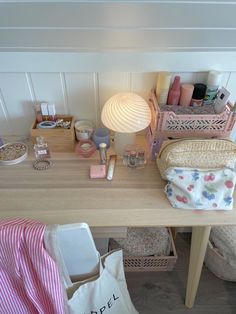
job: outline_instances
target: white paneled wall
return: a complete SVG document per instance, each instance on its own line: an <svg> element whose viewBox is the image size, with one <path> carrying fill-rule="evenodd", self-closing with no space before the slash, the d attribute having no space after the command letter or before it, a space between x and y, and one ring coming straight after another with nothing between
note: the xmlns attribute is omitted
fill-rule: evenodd
<svg viewBox="0 0 236 314"><path fill-rule="evenodd" d="M66 99L67 108L67 112L72 113L77 118L83 119L88 118L92 120L93 122L97 123L99 115L98 87L97 73L66 73L62 76L64 76L64 80L65 84L64 84Z"/></svg>
<svg viewBox="0 0 236 314"><path fill-rule="evenodd" d="M32 104L33 100L30 86L27 73L0 73L0 84L1 106L1 114L0 119L1 123L0 128L2 134L26 134L26 130L30 128L34 114Z"/></svg>
<svg viewBox="0 0 236 314"><path fill-rule="evenodd" d="M232 93L232 100L236 100L236 0L173 0L169 1L157 0L111 0L71 0L0 0L0 135L27 135L34 116L33 104L43 101L55 102L58 113L72 114L77 118L87 118L92 120L96 126L100 126L100 115L102 107L107 99L118 91L135 91L147 100L149 91L156 84L156 72L165 70L181 76L183 82L206 82L207 70L214 69L225 72L223 83Z"/></svg>
<svg viewBox="0 0 236 314"><path fill-rule="evenodd" d="M132 73L128 72L86 72L70 73L72 72L48 73L0 73L0 135L4 136L9 135L15 135L24 136L29 134L30 126L34 118L33 104L45 101L55 102L58 113L65 114L71 114L78 118L85 119L83 118L91 119L97 127L101 125L100 116L102 107L108 98L118 92L125 91L132 91L138 93L147 100L150 90L156 85L157 72ZM173 72L173 76L179 74L183 82L206 82L207 72ZM227 87L232 95L231 100L236 101L236 72L224 72L222 85Z"/></svg>

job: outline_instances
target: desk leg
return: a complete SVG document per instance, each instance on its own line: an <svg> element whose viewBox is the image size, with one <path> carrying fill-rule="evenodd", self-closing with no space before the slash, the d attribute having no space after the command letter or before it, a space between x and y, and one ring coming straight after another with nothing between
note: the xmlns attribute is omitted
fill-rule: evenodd
<svg viewBox="0 0 236 314"><path fill-rule="evenodd" d="M212 227L208 226L204 227L192 227L192 235L190 255L189 270L187 284L186 297L185 304L188 308L192 308L194 304L195 299L200 278L203 263L207 246L211 228Z"/></svg>

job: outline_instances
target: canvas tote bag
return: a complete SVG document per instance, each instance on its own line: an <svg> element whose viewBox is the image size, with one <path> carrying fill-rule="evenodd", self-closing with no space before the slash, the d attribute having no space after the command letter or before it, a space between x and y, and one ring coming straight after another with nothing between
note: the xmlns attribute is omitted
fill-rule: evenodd
<svg viewBox="0 0 236 314"><path fill-rule="evenodd" d="M61 278L65 287L67 295L68 312L75 314L138 314L132 303L128 290L125 277L123 265L123 254L122 250L114 250L99 258L99 263L97 272L84 276L73 276L73 283L68 273L58 242L56 230L57 230L57 226L50 225L47 229L44 239L46 248L47 250L57 263L59 267Z"/></svg>
<svg viewBox="0 0 236 314"><path fill-rule="evenodd" d="M111 253L101 258L99 274L81 282L72 283L67 289L68 302L70 313L77 314L129 314L139 314L134 307L130 298L125 278L123 266L123 257L122 250L109 252Z"/></svg>

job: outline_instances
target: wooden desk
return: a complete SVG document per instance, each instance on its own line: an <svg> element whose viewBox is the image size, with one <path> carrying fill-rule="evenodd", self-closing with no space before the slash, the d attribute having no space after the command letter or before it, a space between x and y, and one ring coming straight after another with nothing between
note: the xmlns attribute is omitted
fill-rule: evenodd
<svg viewBox="0 0 236 314"><path fill-rule="evenodd" d="M98 158L93 161L84 159L80 160L73 154L58 154L53 154L54 166L46 171L37 171L32 168L33 158L29 158L20 164L12 166L0 166L0 218L11 217L25 217L39 220L45 223L55 223L61 224L79 222L86 222L92 227L108 227L143 226L147 227L158 226L192 226L193 230L190 257L190 261L185 304L189 309L193 306L196 294L209 235L211 226L220 225L236 225L236 210L226 212L222 211L199 211L177 210L171 207L163 191L165 183L160 177L154 162L150 162L144 169L136 170L124 167L119 160L117 164L113 181L101 180L91 180L88 176L90 163L97 163Z"/></svg>

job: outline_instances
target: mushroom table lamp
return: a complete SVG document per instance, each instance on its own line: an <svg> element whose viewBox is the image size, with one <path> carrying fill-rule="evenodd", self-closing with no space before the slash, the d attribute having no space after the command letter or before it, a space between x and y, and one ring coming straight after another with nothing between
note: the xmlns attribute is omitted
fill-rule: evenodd
<svg viewBox="0 0 236 314"><path fill-rule="evenodd" d="M125 147L128 144L135 144L135 133L144 129L150 124L151 120L151 112L149 106L145 100L137 94L133 93L118 93L110 98L103 107L101 115L101 119L104 125L109 129L115 131L114 146L115 151L118 155L122 155Z"/></svg>

